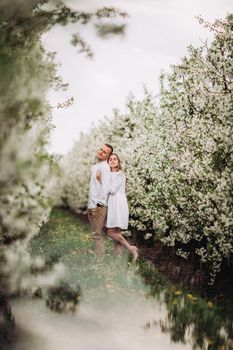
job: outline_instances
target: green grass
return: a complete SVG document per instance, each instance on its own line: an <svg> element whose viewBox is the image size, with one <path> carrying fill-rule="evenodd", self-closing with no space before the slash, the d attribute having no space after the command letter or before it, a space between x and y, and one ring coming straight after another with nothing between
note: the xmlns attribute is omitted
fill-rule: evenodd
<svg viewBox="0 0 233 350"><path fill-rule="evenodd" d="M71 283L78 283L83 292L87 293L91 291L106 293L113 293L122 289L122 292L126 293L145 288L140 277L137 273L138 265L131 262L126 251L119 257L115 255L112 242L109 238L105 237L106 254L101 264L96 261L95 247L91 238L89 225L80 221L77 216L67 210L59 209L54 209L51 213L49 221L42 227L39 234L32 242L31 247L33 255L41 255L48 259L54 256L58 257L60 262L64 263L66 267L66 279Z"/></svg>
<svg viewBox="0 0 233 350"><path fill-rule="evenodd" d="M219 310L212 302L191 294L177 286L172 286L151 264L141 261L134 263L130 262L127 252L118 258L114 253L112 241L105 237L106 254L101 264L96 263L95 248L91 238L89 225L80 221L77 216L66 210L54 209L51 214L49 220L41 229L40 233L34 239L31 246L33 255L41 255L48 259L56 255L66 267L66 279L69 283L79 284L83 296L88 302L100 300L106 308L106 297L110 296L111 301L121 303L127 295L131 298L135 294L138 301L142 298L156 298L161 305L165 305L168 312L167 317L161 323L164 332L169 333L174 342L182 342L187 331L193 330L193 345L201 347L204 339L208 339L217 346L212 349L216 349L225 342L221 334L221 329L226 329L227 341L232 342L232 318ZM154 325L147 324L147 328Z"/></svg>

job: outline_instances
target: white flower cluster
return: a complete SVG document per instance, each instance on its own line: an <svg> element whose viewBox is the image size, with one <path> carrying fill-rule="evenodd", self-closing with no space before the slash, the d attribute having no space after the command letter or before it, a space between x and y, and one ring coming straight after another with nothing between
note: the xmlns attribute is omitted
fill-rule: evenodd
<svg viewBox="0 0 233 350"><path fill-rule="evenodd" d="M127 178L127 193L130 209L130 225L145 233L151 233L167 245L174 246L179 254L187 258L190 251L209 267L212 280L221 267L223 258L230 258L233 251L232 226L232 157L233 69L232 49L233 45L233 16L229 15L225 21L218 21L215 27L215 36L211 45L197 49L190 47L188 56L183 59L180 65L174 66L170 74L161 76L161 95L158 107L150 94L146 90L144 101L135 101L132 97L127 104L128 112L123 115L115 111L113 117L102 122L87 134L82 134L73 149L63 161L62 166L64 171L63 184L63 197L71 208L78 212L86 209L90 166L94 163L95 150L104 142L112 144L115 150L124 161ZM185 244L185 253L181 248Z"/></svg>
<svg viewBox="0 0 233 350"><path fill-rule="evenodd" d="M1 79L0 86L1 90L8 93L1 94L0 115L0 143L1 147L0 158L0 267L0 295L7 295L24 290L26 281L30 288L37 288L41 277L39 273L33 277L31 273L32 269L43 270L40 259L34 258L28 253L29 241L38 233L42 223L46 221L50 211L49 201L46 196L47 188L47 180L51 175L50 159L44 148L51 126L50 109L44 97L44 93L50 85L54 72L51 61L46 56L39 42L28 44L27 50L20 44L14 46L14 51L6 49L7 45L4 41L4 35L1 31L0 59L9 62L2 79L3 72L1 71ZM15 40L9 36L7 40Z"/></svg>

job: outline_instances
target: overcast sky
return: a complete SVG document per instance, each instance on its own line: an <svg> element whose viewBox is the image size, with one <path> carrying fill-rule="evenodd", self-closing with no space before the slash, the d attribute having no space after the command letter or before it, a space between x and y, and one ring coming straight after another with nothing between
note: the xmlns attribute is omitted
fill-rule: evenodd
<svg viewBox="0 0 233 350"><path fill-rule="evenodd" d="M233 0L66 0L67 4L76 9L91 10L104 6L114 6L128 12L129 16L126 21L127 27L125 36L111 37L107 39L98 38L91 26L70 25L66 27L57 26L44 36L45 47L50 51L57 51L56 60L59 64L58 72L69 85L68 91L62 92L50 92L48 97L52 105L62 102L73 96L75 100L74 104L67 109L53 109L53 122L56 128L52 134L49 151L54 153L65 154L72 148L73 141L78 139L80 131L87 132L92 123L96 123L105 116L111 116L113 108L117 108L124 111L126 98L130 92L137 98L143 97L143 83L156 95L159 91L159 75L162 69L168 71L171 64L179 63L181 58L186 54L188 45L200 46L206 39L211 40L211 35L206 29L202 28L195 17L199 15L211 21L217 18L223 18L233 10ZM70 44L72 33L79 31L94 51L94 59L90 60L81 54L77 53L77 49Z"/></svg>

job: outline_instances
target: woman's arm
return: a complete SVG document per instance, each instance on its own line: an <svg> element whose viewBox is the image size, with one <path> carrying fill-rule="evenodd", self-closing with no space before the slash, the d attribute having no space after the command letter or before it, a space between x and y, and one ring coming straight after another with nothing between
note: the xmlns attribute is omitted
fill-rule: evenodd
<svg viewBox="0 0 233 350"><path fill-rule="evenodd" d="M109 166L105 166L107 167L102 167L100 172L101 174L101 180L100 184L101 184L98 197L98 203L101 205L106 205L109 193L110 185L110 170Z"/></svg>
<svg viewBox="0 0 233 350"><path fill-rule="evenodd" d="M122 173L121 175L120 173L116 175L114 179L111 180L110 187L110 194L114 194L118 191L121 186L123 182Z"/></svg>
<svg viewBox="0 0 233 350"><path fill-rule="evenodd" d="M101 184L101 172L99 169L96 174L96 178Z"/></svg>

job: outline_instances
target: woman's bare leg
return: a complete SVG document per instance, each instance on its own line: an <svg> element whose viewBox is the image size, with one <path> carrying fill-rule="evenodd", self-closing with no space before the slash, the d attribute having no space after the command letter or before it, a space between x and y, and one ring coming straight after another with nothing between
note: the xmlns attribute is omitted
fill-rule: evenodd
<svg viewBox="0 0 233 350"><path fill-rule="evenodd" d="M133 256L134 260L136 260L138 256L137 247L129 244L128 242L123 236L120 228L109 228L107 231L109 237L110 237L116 242L120 244L127 249L132 256Z"/></svg>
<svg viewBox="0 0 233 350"><path fill-rule="evenodd" d="M114 250L116 254L117 255L121 255L122 251L122 245L119 243L115 241L114 242Z"/></svg>

